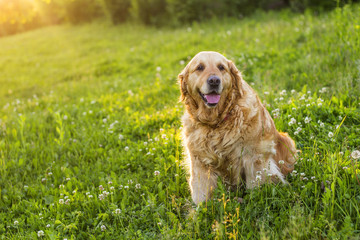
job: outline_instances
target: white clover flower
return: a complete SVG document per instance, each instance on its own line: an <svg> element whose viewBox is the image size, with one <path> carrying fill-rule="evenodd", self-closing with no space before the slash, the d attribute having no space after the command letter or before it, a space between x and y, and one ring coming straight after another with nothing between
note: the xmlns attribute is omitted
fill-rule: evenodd
<svg viewBox="0 0 360 240"><path fill-rule="evenodd" d="M334 136L333 132L329 132L328 135L329 138L332 138Z"/></svg>
<svg viewBox="0 0 360 240"><path fill-rule="evenodd" d="M344 155L344 153L343 152L339 152L340 155Z"/></svg>
<svg viewBox="0 0 360 240"><path fill-rule="evenodd" d="M351 153L351 157L354 159L359 159L360 157L360 151L358 150L356 150Z"/></svg>
<svg viewBox="0 0 360 240"><path fill-rule="evenodd" d="M46 175L51 176L52 174L52 172L48 172L48 174Z"/></svg>
<svg viewBox="0 0 360 240"><path fill-rule="evenodd" d="M120 191L123 187L123 185L120 185L119 187Z"/></svg>
<svg viewBox="0 0 360 240"><path fill-rule="evenodd" d="M154 175L157 176L161 173L160 172L156 170L155 172L154 170Z"/></svg>
<svg viewBox="0 0 360 240"><path fill-rule="evenodd" d="M311 180L313 180L317 177L313 176L312 175Z"/></svg>
<svg viewBox="0 0 360 240"><path fill-rule="evenodd" d="M296 124L296 119L295 118L291 118L289 124L288 122L289 126L290 126L294 124Z"/></svg>
<svg viewBox="0 0 360 240"><path fill-rule="evenodd" d="M302 177L304 178L302 179L307 181L309 179L306 177Z"/></svg>
<svg viewBox="0 0 360 240"><path fill-rule="evenodd" d="M154 138L155 141L159 141L159 138L157 137Z"/></svg>
<svg viewBox="0 0 360 240"><path fill-rule="evenodd" d="M343 169L346 170L349 168L346 166L344 166Z"/></svg>
<svg viewBox="0 0 360 240"><path fill-rule="evenodd" d="M66 181L70 181L71 180L68 176L68 178L66 178Z"/></svg>
<svg viewBox="0 0 360 240"><path fill-rule="evenodd" d="M327 89L325 88L327 87L323 87L323 88L319 90L319 93L325 93Z"/></svg>
<svg viewBox="0 0 360 240"><path fill-rule="evenodd" d="M121 134L119 134L119 140L123 140L124 138L125 137Z"/></svg>
<svg viewBox="0 0 360 240"><path fill-rule="evenodd" d="M64 204L64 199L59 199L59 204Z"/></svg>
<svg viewBox="0 0 360 240"><path fill-rule="evenodd" d="M41 230L37 232L38 237L41 237L45 235L44 233L45 232Z"/></svg>
<svg viewBox="0 0 360 240"><path fill-rule="evenodd" d="M88 195L88 198L93 198L93 195Z"/></svg>
<svg viewBox="0 0 360 240"><path fill-rule="evenodd" d="M103 197L105 197L109 195L109 192L105 191L104 190L102 194L105 196Z"/></svg>
<svg viewBox="0 0 360 240"><path fill-rule="evenodd" d="M293 88L291 91L291 94L295 94L296 92Z"/></svg>
<svg viewBox="0 0 360 240"><path fill-rule="evenodd" d="M19 223L16 219L14 222L14 225L18 225Z"/></svg>
<svg viewBox="0 0 360 240"><path fill-rule="evenodd" d="M297 174L297 171L295 170L292 171L293 174Z"/></svg>
<svg viewBox="0 0 360 240"><path fill-rule="evenodd" d="M277 162L281 165L282 165L284 164L284 160L279 160L279 162Z"/></svg>
<svg viewBox="0 0 360 240"><path fill-rule="evenodd" d="M157 68L156 66L156 71L159 72L161 71L161 67L159 65Z"/></svg>
<svg viewBox="0 0 360 240"><path fill-rule="evenodd" d="M179 64L182 65L186 64L185 63L185 61L184 60L180 60Z"/></svg>
<svg viewBox="0 0 360 240"><path fill-rule="evenodd" d="M305 173L300 173L300 176L305 176Z"/></svg>
<svg viewBox="0 0 360 240"><path fill-rule="evenodd" d="M128 181L128 184L132 184L133 182L130 178Z"/></svg>
<svg viewBox="0 0 360 240"><path fill-rule="evenodd" d="M52 226L49 224L47 224L46 227L49 228Z"/></svg>
<svg viewBox="0 0 360 240"><path fill-rule="evenodd" d="M100 199L98 200L102 200L101 201L105 199L105 196L103 194L99 194L98 198Z"/></svg>
<svg viewBox="0 0 360 240"><path fill-rule="evenodd" d="M261 175L256 175L256 181L261 181L261 177L262 179Z"/></svg>
<svg viewBox="0 0 360 240"><path fill-rule="evenodd" d="M115 209L114 213L116 214L120 214L121 212L121 210L119 209Z"/></svg>
<svg viewBox="0 0 360 240"><path fill-rule="evenodd" d="M127 186L124 186L124 189L129 189L129 186L125 185Z"/></svg>
<svg viewBox="0 0 360 240"><path fill-rule="evenodd" d="M282 97L280 97L279 100L280 101L284 100L284 98Z"/></svg>
<svg viewBox="0 0 360 240"><path fill-rule="evenodd" d="M68 199L70 197L66 196L65 195L64 199Z"/></svg>
<svg viewBox="0 0 360 240"><path fill-rule="evenodd" d="M65 114L63 117L63 120L67 120L68 118L67 114L66 116Z"/></svg>
<svg viewBox="0 0 360 240"><path fill-rule="evenodd" d="M104 188L101 184L99 187L99 190L103 191L104 189Z"/></svg>
<svg viewBox="0 0 360 240"><path fill-rule="evenodd" d="M129 149L129 147L127 146L123 149L126 151L130 150Z"/></svg>
<svg viewBox="0 0 360 240"><path fill-rule="evenodd" d="M322 122L320 122L320 127L324 127L324 123Z"/></svg>
<svg viewBox="0 0 360 240"><path fill-rule="evenodd" d="M86 195L90 195L90 192L86 192Z"/></svg>
<svg viewBox="0 0 360 240"><path fill-rule="evenodd" d="M42 180L42 182L46 182L46 178L42 178L41 182Z"/></svg>
<svg viewBox="0 0 360 240"><path fill-rule="evenodd" d="M310 117L305 117L305 118L304 122L307 123L308 123L312 120L311 119Z"/></svg>
<svg viewBox="0 0 360 240"><path fill-rule="evenodd" d="M106 230L106 226L105 225L101 225L101 231L105 231Z"/></svg>
<svg viewBox="0 0 360 240"><path fill-rule="evenodd" d="M141 187L141 185L139 183L135 185L135 187L136 189L140 189Z"/></svg>
<svg viewBox="0 0 360 240"><path fill-rule="evenodd" d="M114 183L112 181L108 181L109 186L110 185Z"/></svg>
<svg viewBox="0 0 360 240"><path fill-rule="evenodd" d="M287 91L286 90L282 90L280 93L281 96L287 95Z"/></svg>
<svg viewBox="0 0 360 240"><path fill-rule="evenodd" d="M115 189L114 185L113 187L112 185L110 188L110 191L114 191Z"/></svg>
<svg viewBox="0 0 360 240"><path fill-rule="evenodd" d="M267 175L268 177L272 177L274 175L272 173L268 173Z"/></svg>
<svg viewBox="0 0 360 240"><path fill-rule="evenodd" d="M269 92L265 91L264 94L265 95L269 95Z"/></svg>

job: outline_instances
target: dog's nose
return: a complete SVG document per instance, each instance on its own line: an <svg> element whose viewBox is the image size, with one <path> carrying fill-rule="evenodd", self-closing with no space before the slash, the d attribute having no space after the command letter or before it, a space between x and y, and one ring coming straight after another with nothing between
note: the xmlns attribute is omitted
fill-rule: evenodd
<svg viewBox="0 0 360 240"><path fill-rule="evenodd" d="M219 86L221 81L219 77L215 75L210 76L207 80L207 83L211 86L209 87L213 87L214 88Z"/></svg>

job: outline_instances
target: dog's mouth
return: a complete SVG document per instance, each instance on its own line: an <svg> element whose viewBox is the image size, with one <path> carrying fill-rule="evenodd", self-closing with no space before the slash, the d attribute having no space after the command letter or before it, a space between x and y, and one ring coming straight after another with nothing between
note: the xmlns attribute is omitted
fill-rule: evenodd
<svg viewBox="0 0 360 240"><path fill-rule="evenodd" d="M206 94L204 94L199 91L199 93L203 100L207 106L214 107L219 103L220 99L220 94L218 94L218 93L214 91L210 93Z"/></svg>

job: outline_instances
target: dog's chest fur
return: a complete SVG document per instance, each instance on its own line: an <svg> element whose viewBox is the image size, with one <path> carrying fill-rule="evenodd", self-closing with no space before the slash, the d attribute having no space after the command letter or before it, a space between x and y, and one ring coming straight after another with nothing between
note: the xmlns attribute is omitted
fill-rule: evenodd
<svg viewBox="0 0 360 240"><path fill-rule="evenodd" d="M183 131L184 142L189 149L191 149L191 155L199 161L215 170L220 169L228 168L228 167L247 153L255 151L249 138L252 138L246 133L249 127L243 120L243 116L241 114L236 116L230 116L230 119L226 119L223 121L229 121L230 125L225 123L215 128L193 122L187 113L183 117L184 126L188 126Z"/></svg>

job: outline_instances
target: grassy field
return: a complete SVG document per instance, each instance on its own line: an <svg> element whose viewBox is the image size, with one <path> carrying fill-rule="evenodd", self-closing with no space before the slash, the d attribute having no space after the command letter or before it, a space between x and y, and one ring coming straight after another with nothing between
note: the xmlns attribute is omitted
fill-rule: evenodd
<svg viewBox="0 0 360 240"><path fill-rule="evenodd" d="M289 11L260 13L242 20L231 19L212 21L178 29L158 29L133 25L112 26L103 22L77 26L55 26L0 39L0 239L263 239L360 239L360 161L356 155L360 142L360 4L316 16L310 13L295 15ZM252 85L271 113L279 130L288 132L294 137L301 152L294 172L286 178L290 185L265 185L252 190L240 189L232 193L220 182L212 200L198 206L192 204L185 171L181 164L183 156L179 131L183 106L178 101L179 93L176 77L191 57L201 50L219 51L234 61L243 74L246 81Z"/></svg>

